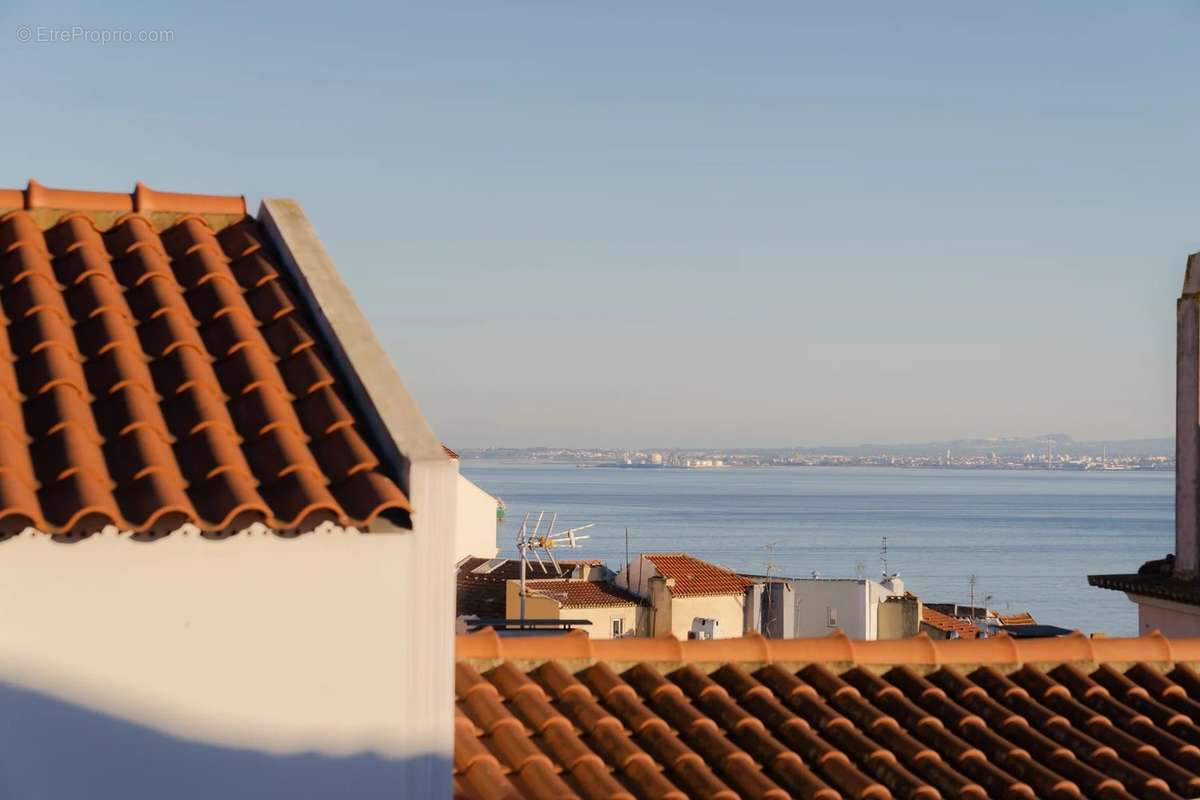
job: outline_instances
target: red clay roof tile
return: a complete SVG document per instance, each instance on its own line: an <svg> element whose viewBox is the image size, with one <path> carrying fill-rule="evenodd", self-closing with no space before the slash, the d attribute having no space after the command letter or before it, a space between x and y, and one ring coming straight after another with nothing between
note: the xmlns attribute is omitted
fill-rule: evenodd
<svg viewBox="0 0 1200 800"><path fill-rule="evenodd" d="M976 638L978 634L978 629L968 621L940 612L927 606L922 606L922 622L929 626L946 633L955 633L959 638L966 639Z"/></svg>
<svg viewBox="0 0 1200 800"><path fill-rule="evenodd" d="M580 580L527 580L527 587L538 594L554 599L566 608L622 606L639 605L645 601L615 585L600 581Z"/></svg>
<svg viewBox="0 0 1200 800"><path fill-rule="evenodd" d="M259 522L278 529L308 529L327 519L343 524L367 524L381 513L410 511L408 500L391 479L378 471L379 459L357 430L327 360L288 290L257 222L245 214L244 198L159 192L138 184L133 194L53 190L31 181L26 191L1 191L0 249L0 536L29 526L51 534L81 537L109 525L142 534L189 522L214 535Z"/></svg>
<svg viewBox="0 0 1200 800"><path fill-rule="evenodd" d="M753 582L725 568L683 553L644 554L644 557L654 565L656 571L665 578L674 579L674 586L670 588L671 595L678 597L724 594L742 594Z"/></svg>
<svg viewBox="0 0 1200 800"><path fill-rule="evenodd" d="M1179 798L1200 794L1200 678L1193 669L1200 657L1200 639L1167 640L1160 636L1090 641L1081 636L1035 641L1001 637L969 641L932 640L923 635L904 641L852 642L843 636L805 640L744 639L684 642L671 638L590 641L582 632L558 637L503 638L487 630L458 639L455 781L466 798L487 797L510 786L521 795L536 796L527 771L534 751L543 755L573 794L585 797L620 796L611 781L640 797L938 798Z"/></svg>

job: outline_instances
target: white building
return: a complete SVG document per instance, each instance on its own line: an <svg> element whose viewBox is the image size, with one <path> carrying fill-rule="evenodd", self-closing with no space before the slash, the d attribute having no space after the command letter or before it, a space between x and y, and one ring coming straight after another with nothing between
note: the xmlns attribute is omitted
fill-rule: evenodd
<svg viewBox="0 0 1200 800"><path fill-rule="evenodd" d="M162 193L139 185L133 194L52 190L31 181L27 190L0 191L0 303L0 532L0 692L0 773L5 796L51 800L310 797L352 793L355 798L450 797L453 735L453 557L458 499L457 464L446 456L296 202L265 199L256 217L247 217L243 198Z"/></svg>
<svg viewBox="0 0 1200 800"><path fill-rule="evenodd" d="M592 639L614 639L646 635L649 619L648 607L642 599L607 581L569 578L556 580L526 580L525 618L541 620L587 620L588 624L576 625L576 629L585 631ZM506 615L508 619L520 619L520 580L508 580L506 589L507 593Z"/></svg>
<svg viewBox="0 0 1200 800"><path fill-rule="evenodd" d="M768 621L761 629L786 638L825 636L839 629L852 639L873 640L880 638L880 619L887 600L905 596L903 583L897 576L880 582L864 578L814 578L777 579L764 583L758 600L761 618Z"/></svg>
<svg viewBox="0 0 1200 800"><path fill-rule="evenodd" d="M477 485L460 472L458 476L458 493L454 560L456 564L469 557L476 556L486 559L493 559L498 554L497 535L499 501ZM448 447L444 447L445 453L457 463L460 456Z"/></svg>
<svg viewBox="0 0 1200 800"><path fill-rule="evenodd" d="M672 634L681 639L696 638L725 638L743 636L746 592L752 582L727 569L683 553L642 554L621 570L614 582L620 586L628 585L635 594L647 600L651 607L649 636Z"/></svg>

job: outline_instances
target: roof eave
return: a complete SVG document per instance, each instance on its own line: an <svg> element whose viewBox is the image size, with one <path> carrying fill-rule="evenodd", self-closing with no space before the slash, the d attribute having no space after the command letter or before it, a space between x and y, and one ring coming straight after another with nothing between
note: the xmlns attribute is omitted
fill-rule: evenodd
<svg viewBox="0 0 1200 800"><path fill-rule="evenodd" d="M289 272L292 283L325 346L333 357L335 370L363 415L361 422L377 447L384 469L411 498L409 467L414 461L457 463L450 460L349 290L300 205L291 199L270 198L262 200L257 218L279 253L282 267Z"/></svg>

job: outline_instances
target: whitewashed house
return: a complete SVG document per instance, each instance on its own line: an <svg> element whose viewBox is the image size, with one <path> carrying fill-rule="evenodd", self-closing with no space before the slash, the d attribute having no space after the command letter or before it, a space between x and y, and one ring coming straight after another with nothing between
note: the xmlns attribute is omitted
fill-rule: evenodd
<svg viewBox="0 0 1200 800"><path fill-rule="evenodd" d="M622 569L614 581L617 586L626 588L650 604L649 636L672 634L681 639L729 638L743 635L746 594L751 581L725 568L683 553L657 553L641 555Z"/></svg>
<svg viewBox="0 0 1200 800"><path fill-rule="evenodd" d="M139 184L133 194L53 190L31 181L27 189L0 192L0 604L0 794L15 798L119 798L415 797L449 797L453 730L453 572L458 490L457 463L446 456L297 203L269 199L250 217L242 197L163 193Z"/></svg>

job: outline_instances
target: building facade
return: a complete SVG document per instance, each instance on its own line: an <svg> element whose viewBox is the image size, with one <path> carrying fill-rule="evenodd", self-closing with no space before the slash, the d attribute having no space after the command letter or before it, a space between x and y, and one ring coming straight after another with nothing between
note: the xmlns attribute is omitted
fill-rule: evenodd
<svg viewBox="0 0 1200 800"><path fill-rule="evenodd" d="M905 592L902 581L896 576L881 582L863 578L783 578L757 579L748 592L746 607L746 629L757 631L770 638L793 638L823 636L840 630L853 639L903 638L918 633L919 611L906 613L905 597L911 597L914 609L920 601Z"/></svg>
<svg viewBox="0 0 1200 800"><path fill-rule="evenodd" d="M650 606L649 636L670 634L682 639L728 638L742 636L745 630L745 611L747 590L753 582L725 568L683 553L642 554L621 570L614 581L619 586L629 586L631 592L644 599Z"/></svg>
<svg viewBox="0 0 1200 800"><path fill-rule="evenodd" d="M610 639L629 638L648 635L650 614L647 604L640 598L608 582L597 580L564 579L560 580L526 580L525 618L540 620L586 620L586 624L574 625L594 639ZM507 619L520 619L520 580L509 580L507 584Z"/></svg>
<svg viewBox="0 0 1200 800"><path fill-rule="evenodd" d="M268 199L252 217L242 198L163 193L139 185L132 194L53 190L31 181L27 190L0 191L0 303L0 593L9 612L0 619L0 714L21 724L5 726L0 763L5 792L14 797L235 798L311 795L315 787L355 787L355 797L449 797L453 731L453 556L458 474L384 353L297 203Z"/></svg>

